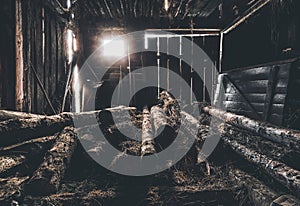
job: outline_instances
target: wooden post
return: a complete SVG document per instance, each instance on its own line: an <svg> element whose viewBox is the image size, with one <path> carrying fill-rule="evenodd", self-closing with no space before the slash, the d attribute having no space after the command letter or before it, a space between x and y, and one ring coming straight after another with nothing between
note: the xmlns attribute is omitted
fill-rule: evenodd
<svg viewBox="0 0 300 206"><path fill-rule="evenodd" d="M220 41L219 56L219 74L223 73L222 72L222 67L223 53L224 36L224 34L222 31L220 34Z"/></svg>
<svg viewBox="0 0 300 206"><path fill-rule="evenodd" d="M23 101L24 97L23 84L24 86L23 79L24 72L23 49L23 34L22 13L22 9L21 0L16 0L16 7L15 5L16 13L16 34L15 32L16 38L16 66L16 75L15 96L15 104L16 110L22 111L23 107Z"/></svg>

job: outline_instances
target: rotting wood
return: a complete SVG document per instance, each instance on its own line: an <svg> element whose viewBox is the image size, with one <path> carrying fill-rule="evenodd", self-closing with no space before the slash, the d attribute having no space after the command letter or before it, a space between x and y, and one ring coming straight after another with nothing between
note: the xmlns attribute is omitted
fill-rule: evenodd
<svg viewBox="0 0 300 206"><path fill-rule="evenodd" d="M77 137L74 131L74 127L66 127L60 134L51 149L47 153L44 158L44 161L34 173L32 177L26 186L26 190L30 191L31 195L48 195L57 192L61 181L65 173L68 168L70 162L77 145Z"/></svg>
<svg viewBox="0 0 300 206"><path fill-rule="evenodd" d="M154 146L153 129L152 131L151 116L149 110L146 108L143 109L143 113L142 132L142 141L141 152L142 156L153 154L156 152Z"/></svg>
<svg viewBox="0 0 300 206"><path fill-rule="evenodd" d="M232 113L223 111L218 109L209 107L205 107L204 110L207 113L219 119L219 120L234 126L241 128L259 135L270 140L287 146L293 148L299 149L300 147L300 132L286 129L277 127L269 124L251 119L241 115L237 115Z"/></svg>
<svg viewBox="0 0 300 206"><path fill-rule="evenodd" d="M261 154L251 149L250 149L234 140L232 140L229 138L225 136L222 137L222 138L225 144L229 146L234 151L248 161L256 165L262 169L269 175L284 186L289 189L295 194L298 196L300 195L299 190L300 192L300 171L294 169L288 166L281 162L272 159L263 154Z"/></svg>

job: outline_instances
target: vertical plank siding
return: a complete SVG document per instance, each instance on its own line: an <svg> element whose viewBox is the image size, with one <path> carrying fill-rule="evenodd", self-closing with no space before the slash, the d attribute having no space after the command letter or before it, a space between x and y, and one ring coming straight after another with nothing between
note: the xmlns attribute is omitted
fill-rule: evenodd
<svg viewBox="0 0 300 206"><path fill-rule="evenodd" d="M56 111L60 111L60 110L64 87L65 71L64 37L62 26L64 25L46 8L45 9L42 2L37 0L33 0L29 1L22 1L23 21L24 53L24 82L23 86L24 92L23 111L26 111L34 113L39 113L52 114L54 113L46 99L43 89L44 89ZM42 82L43 90L38 83L38 78ZM36 71L36 75L34 74L34 70ZM44 24L43 21L43 15L44 17ZM43 28L44 30L44 36L43 33Z"/></svg>

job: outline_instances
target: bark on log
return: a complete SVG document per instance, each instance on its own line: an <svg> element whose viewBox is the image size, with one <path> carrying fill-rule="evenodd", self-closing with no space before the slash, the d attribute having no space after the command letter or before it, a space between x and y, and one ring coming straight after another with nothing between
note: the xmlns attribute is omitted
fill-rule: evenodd
<svg viewBox="0 0 300 206"><path fill-rule="evenodd" d="M275 160L281 161L285 161L291 159L295 159L293 160L297 161L295 157L287 158L296 150L292 150L292 149L280 144L275 143L258 135L254 135L246 131L247 130L240 129L228 124L224 124L221 126L219 126L220 130L219 131L226 136L232 140L236 140L239 143L243 145L247 145L247 147L267 156ZM218 127L213 127L216 128Z"/></svg>
<svg viewBox="0 0 300 206"><path fill-rule="evenodd" d="M165 127L170 126L167 122L167 118L165 113L163 109L158 106L153 106L151 109L151 119L153 123L155 134L156 136L162 132L163 131Z"/></svg>
<svg viewBox="0 0 300 206"><path fill-rule="evenodd" d="M29 176L26 176L22 177L4 178L0 178L0 201L8 200L20 191L21 191L24 184L29 178ZM1 202L1 204L7 205ZM10 202L8 205L12 205Z"/></svg>
<svg viewBox="0 0 300 206"><path fill-rule="evenodd" d="M0 152L8 151L22 146L31 144L40 143L47 143L56 139L58 134L54 134L56 135L43 137L35 139L34 139L19 143L5 147L0 148Z"/></svg>
<svg viewBox="0 0 300 206"><path fill-rule="evenodd" d="M151 118L149 110L146 107L143 111L143 115L142 130L142 139L141 154L142 156L149 155L156 153L154 145L153 133L151 121Z"/></svg>
<svg viewBox="0 0 300 206"><path fill-rule="evenodd" d="M25 156L20 154L15 154L17 155L10 155L0 156L0 175L5 172L12 168L22 164L26 161L26 157Z"/></svg>
<svg viewBox="0 0 300 206"><path fill-rule="evenodd" d="M5 120L21 118L21 119L38 118L44 118L47 116L41 115L33 114L21 112L11 111L4 110L0 110L0 121L5 121Z"/></svg>
<svg viewBox="0 0 300 206"><path fill-rule="evenodd" d="M226 123L241 128L259 135L270 140L287 146L293 148L299 149L300 147L300 132L281 128L262 122L248 118L244 116L231 113L223 111L218 109L206 107L204 111Z"/></svg>
<svg viewBox="0 0 300 206"><path fill-rule="evenodd" d="M46 136L53 134L62 130L66 126L73 124L72 118L68 115L54 115L56 116L51 116L43 118L19 119L14 119L0 122L0 146L5 146L17 143L18 142L39 137Z"/></svg>
<svg viewBox="0 0 300 206"><path fill-rule="evenodd" d="M163 104L163 109L165 112L168 118L168 122L175 130L178 129L178 128L180 124L180 109L179 105L177 101L171 94L166 91L162 91L160 95L160 100Z"/></svg>
<svg viewBox="0 0 300 206"><path fill-rule="evenodd" d="M40 166L34 173L28 184L26 186L26 190L31 192L29 194L36 195L48 195L57 192L61 181L68 167L73 154L75 149L77 145L77 138L75 133L73 127L66 127L60 134L57 139L52 148L48 152L44 158L43 162Z"/></svg>
<svg viewBox="0 0 300 206"><path fill-rule="evenodd" d="M102 110L99 116L99 122L104 125L106 126L110 126L116 124L123 123L121 122L131 121L133 117L133 115L136 111L136 108L134 107L119 106L119 107L112 108L108 109Z"/></svg>
<svg viewBox="0 0 300 206"><path fill-rule="evenodd" d="M249 195L250 197L251 202L255 205L266 206L270 206L270 205L279 195L274 191L263 183L257 179L240 170L239 170L234 169L230 171L230 175L233 180L234 184L237 185L243 189L246 189L246 195Z"/></svg>
<svg viewBox="0 0 300 206"><path fill-rule="evenodd" d="M251 149L250 149L234 140L229 140L231 139L223 135L223 139L224 143L231 147L235 152L244 158L248 161L258 166L263 169L266 173L272 177L278 182L285 186L285 187L289 189L295 194L300 197L300 171L294 169L288 166L281 162L272 159Z"/></svg>
<svg viewBox="0 0 300 206"><path fill-rule="evenodd" d="M185 132L189 132L187 133L191 135L191 138L195 138L195 140L198 139L199 130L201 127L201 126L199 122L196 118L184 111L181 111L181 126L183 127L184 131Z"/></svg>
<svg viewBox="0 0 300 206"><path fill-rule="evenodd" d="M156 143L163 149L167 147L171 144L175 137L176 133L175 128L171 126L169 122L165 112L161 107L157 106L153 106L151 109L151 119L153 123L153 126L155 134Z"/></svg>

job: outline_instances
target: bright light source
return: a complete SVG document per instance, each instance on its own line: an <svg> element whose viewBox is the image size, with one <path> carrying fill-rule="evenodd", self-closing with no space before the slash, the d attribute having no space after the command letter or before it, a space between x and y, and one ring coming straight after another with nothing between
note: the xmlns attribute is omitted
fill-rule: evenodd
<svg viewBox="0 0 300 206"><path fill-rule="evenodd" d="M73 34L72 30L68 29L67 32L66 36L67 44L67 51L68 63L71 63L73 59Z"/></svg>
<svg viewBox="0 0 300 206"><path fill-rule="evenodd" d="M103 43L103 52L104 56L113 57L121 57L126 56L127 52L127 45L124 39L105 39Z"/></svg>
<svg viewBox="0 0 300 206"><path fill-rule="evenodd" d="M75 112L78 113L81 111L81 107L80 102L81 102L80 95L81 88L80 84L79 75L79 69L77 65L76 65L74 69L73 78L73 84L74 100L75 100L74 103Z"/></svg>

